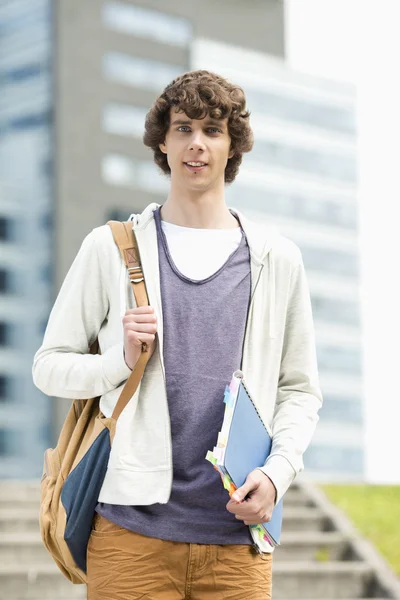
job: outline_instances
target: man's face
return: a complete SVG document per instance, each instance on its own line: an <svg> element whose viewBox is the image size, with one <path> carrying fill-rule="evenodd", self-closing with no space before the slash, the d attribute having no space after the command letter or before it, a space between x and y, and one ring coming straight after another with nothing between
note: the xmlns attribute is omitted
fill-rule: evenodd
<svg viewBox="0 0 400 600"><path fill-rule="evenodd" d="M204 191L220 185L224 182L224 174L227 162L234 154L230 149L231 141L228 131L228 119L215 120L207 116L203 119L191 119L183 112L170 108L170 124L164 144L160 144L161 151L166 154L171 173L171 180L175 183L193 190Z"/></svg>

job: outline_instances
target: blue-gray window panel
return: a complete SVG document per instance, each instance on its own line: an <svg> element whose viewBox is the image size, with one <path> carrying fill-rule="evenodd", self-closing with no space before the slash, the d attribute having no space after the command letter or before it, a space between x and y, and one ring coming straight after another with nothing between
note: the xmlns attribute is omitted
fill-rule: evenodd
<svg viewBox="0 0 400 600"><path fill-rule="evenodd" d="M42 3L43 4L29 11L24 6L24 11L7 18L0 19L0 37L3 39L15 33L20 34L22 29L27 29L28 33L34 28L38 26L51 26L51 3L47 0Z"/></svg>
<svg viewBox="0 0 400 600"><path fill-rule="evenodd" d="M340 323L350 325L354 327L360 327L360 306L358 303L344 300L323 297L312 294L311 299L314 319L329 323Z"/></svg>
<svg viewBox="0 0 400 600"><path fill-rule="evenodd" d="M17 83L24 82L28 79L34 78L40 76L44 71L47 72L49 68L49 65L45 65L38 63L28 64L20 66L15 68L0 72L0 84L13 84Z"/></svg>
<svg viewBox="0 0 400 600"><path fill-rule="evenodd" d="M364 456L363 449L355 447L325 446L310 446L306 451L304 455L304 464L306 469L318 470L328 474L331 473L349 475L353 475L362 474L364 469Z"/></svg>
<svg viewBox="0 0 400 600"><path fill-rule="evenodd" d="M230 197L239 205L269 213L296 219L301 219L311 222L331 225L352 230L357 230L358 213L356 202L338 203L333 199L315 200L298 192L283 192L266 190L243 186L239 184L229 190Z"/></svg>
<svg viewBox="0 0 400 600"><path fill-rule="evenodd" d="M306 269L322 271L351 278L357 278L359 274L359 260L356 251L352 252L347 252L325 248L317 247L309 247L299 243Z"/></svg>
<svg viewBox="0 0 400 600"><path fill-rule="evenodd" d="M341 372L347 374L352 374L361 375L362 369L362 360L360 348L346 348L330 345L331 346L317 344L317 350L318 362L319 368L325 371L330 371Z"/></svg>
<svg viewBox="0 0 400 600"><path fill-rule="evenodd" d="M316 127L354 135L356 134L356 124L355 111L351 108L342 107L313 102L271 92L250 89L246 89L247 104L249 108L253 113L258 112L271 116L295 122L307 124Z"/></svg>
<svg viewBox="0 0 400 600"><path fill-rule="evenodd" d="M10 377L4 374L0 374L0 402L4 402L9 399L10 393Z"/></svg>
<svg viewBox="0 0 400 600"><path fill-rule="evenodd" d="M321 421L344 422L354 424L361 424L363 421L363 406L361 398L341 398L331 394L325 393L323 395L323 405L319 413Z"/></svg>
<svg viewBox="0 0 400 600"><path fill-rule="evenodd" d="M51 124L52 116L52 110L47 110L42 112L26 114L20 117L11 119L7 121L0 123L0 135L5 135L11 131L24 131L48 126Z"/></svg>
<svg viewBox="0 0 400 600"><path fill-rule="evenodd" d="M1 426L0 431L0 456L8 456L13 455L17 453L19 436L19 432Z"/></svg>
<svg viewBox="0 0 400 600"><path fill-rule="evenodd" d="M252 157L257 158L263 161L267 167L272 166L282 167L288 169L348 183L355 183L357 180L357 165L356 156L347 156L343 157L336 154L319 151L315 149L308 149L289 145L281 142L261 140L256 139L252 153Z"/></svg>

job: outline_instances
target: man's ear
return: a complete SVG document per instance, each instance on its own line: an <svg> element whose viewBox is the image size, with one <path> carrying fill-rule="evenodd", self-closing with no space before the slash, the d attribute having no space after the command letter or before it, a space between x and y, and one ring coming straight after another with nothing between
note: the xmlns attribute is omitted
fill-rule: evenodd
<svg viewBox="0 0 400 600"><path fill-rule="evenodd" d="M167 151L165 142L164 142L160 144L159 143L159 147L162 153L167 154Z"/></svg>
<svg viewBox="0 0 400 600"><path fill-rule="evenodd" d="M231 149L228 155L228 159L230 159L235 155L235 151L232 149Z"/></svg>

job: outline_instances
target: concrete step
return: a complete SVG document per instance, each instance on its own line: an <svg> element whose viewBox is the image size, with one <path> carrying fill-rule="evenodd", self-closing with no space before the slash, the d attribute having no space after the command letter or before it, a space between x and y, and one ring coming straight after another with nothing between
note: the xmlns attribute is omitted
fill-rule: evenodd
<svg viewBox="0 0 400 600"><path fill-rule="evenodd" d="M39 506L40 498L40 483L37 481L26 482L12 481L3 481L0 481L0 509L5 508L11 508L29 506L33 508ZM284 496L284 507L306 507L311 505L311 502L298 487L291 486Z"/></svg>
<svg viewBox="0 0 400 600"><path fill-rule="evenodd" d="M4 480L0 482L0 507L4 507L7 505L13 506L23 504L38 504L40 495L40 482L36 480L34 481L12 481Z"/></svg>
<svg viewBox="0 0 400 600"><path fill-rule="evenodd" d="M302 507L284 506L283 511L283 516L282 533L297 532L306 532L308 533L325 530L328 528L327 520L323 513L320 509L312 507Z"/></svg>
<svg viewBox="0 0 400 600"><path fill-rule="evenodd" d="M46 564L53 564L52 559L45 547L39 532L24 532L0 533L0 565L12 567L19 564L28 567Z"/></svg>
<svg viewBox="0 0 400 600"><path fill-rule="evenodd" d="M273 567L273 600L314 600L318 599L343 600L351 597L358 598L365 597L371 574L371 569L362 563L349 563L345 562L321 564L317 565L313 562L303 562L296 561L283 563L276 562ZM29 569L22 567L0 567L0 600L67 600L85 599L86 587L73 585L60 573L56 566L50 565L44 565Z"/></svg>
<svg viewBox="0 0 400 600"><path fill-rule="evenodd" d="M282 535L281 546L274 551L274 562L302 560L322 562L331 561L341 561L348 547L348 541L338 532L320 532L308 533L296 532ZM0 562L3 566L21 564L28 567L50 563L52 559L44 546L39 533L35 532L0 533Z"/></svg>
<svg viewBox="0 0 400 600"><path fill-rule="evenodd" d="M86 599L86 585L74 585L65 578L55 564L50 564L31 569L21 566L16 566L12 568L0 566L0 600L82 600Z"/></svg>
<svg viewBox="0 0 400 600"><path fill-rule="evenodd" d="M282 532L281 545L274 550L274 561L294 561L298 560L323 562L330 561L339 561L343 559L349 547L349 543L341 533L337 532L298 532Z"/></svg>
<svg viewBox="0 0 400 600"><path fill-rule="evenodd" d="M308 532L314 532L326 529L326 519L323 513L320 509L309 507L301 507L297 508L289 506L284 508L283 515L283 521L282 532L297 532L301 531ZM38 507L27 506L29 507L0 508L0 533L25 532L34 532L39 530L39 511Z"/></svg>
<svg viewBox="0 0 400 600"><path fill-rule="evenodd" d="M319 563L307 561L276 561L273 565L273 588L272 595L275 600L298 600L306 599L313 600L321 598L339 600L351 597L358 598L368 596L368 586L373 576L371 568L367 564L359 562L333 562Z"/></svg>
<svg viewBox="0 0 400 600"><path fill-rule="evenodd" d="M284 496L283 501L285 507L303 507L312 506L312 502L300 489L296 488L289 488L289 489Z"/></svg>
<svg viewBox="0 0 400 600"><path fill-rule="evenodd" d="M39 532L39 507L29 507L13 508L0 508L0 533L13 532Z"/></svg>

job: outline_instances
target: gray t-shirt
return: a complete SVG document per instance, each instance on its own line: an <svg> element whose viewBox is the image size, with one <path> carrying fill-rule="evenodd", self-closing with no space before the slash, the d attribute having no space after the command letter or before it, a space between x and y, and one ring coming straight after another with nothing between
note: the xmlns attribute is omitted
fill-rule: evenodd
<svg viewBox="0 0 400 600"><path fill-rule="evenodd" d="M125 528L144 535L161 539L194 543L219 544L251 544L252 540L247 526L225 509L230 497L223 486L219 475L205 459L206 452L214 447L222 424L225 405L223 401L225 385L230 381L233 372L241 366L242 350L251 289L250 254L244 232L239 246L217 272L203 281L195 281L182 275L173 262L161 224L160 209L154 212L157 228L160 276L164 329L164 356L167 394L171 423L173 463L173 481L169 503L146 506L126 506L99 504L96 510L109 520Z"/></svg>

